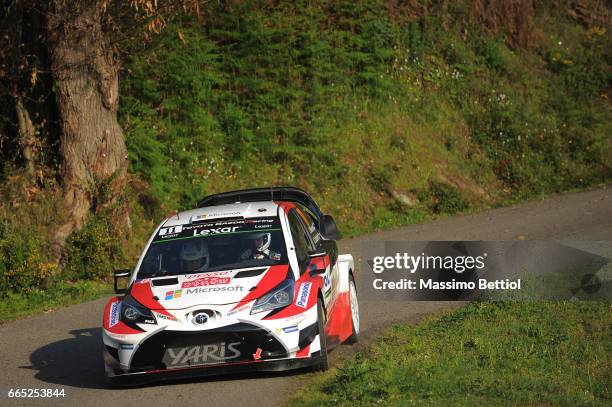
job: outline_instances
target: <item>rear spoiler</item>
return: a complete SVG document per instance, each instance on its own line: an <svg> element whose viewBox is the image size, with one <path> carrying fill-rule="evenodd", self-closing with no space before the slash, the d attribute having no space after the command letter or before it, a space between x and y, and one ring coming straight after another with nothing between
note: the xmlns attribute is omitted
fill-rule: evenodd
<svg viewBox="0 0 612 407"><path fill-rule="evenodd" d="M287 201L300 203L309 209L321 220L322 215L321 210L308 193L298 188L292 187L271 187L269 188L259 188L240 190L216 194L205 197L198 204L198 208L213 206L236 203L270 201Z"/></svg>

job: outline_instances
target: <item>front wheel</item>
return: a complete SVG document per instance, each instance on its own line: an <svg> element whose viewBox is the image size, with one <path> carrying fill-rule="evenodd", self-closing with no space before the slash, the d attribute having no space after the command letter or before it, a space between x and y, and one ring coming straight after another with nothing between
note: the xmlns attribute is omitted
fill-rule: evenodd
<svg viewBox="0 0 612 407"><path fill-rule="evenodd" d="M315 366L315 370L322 371L328 370L329 366L327 350L325 330L325 314L321 298L318 298L317 305L317 318L318 330L320 345L320 359L319 363Z"/></svg>
<svg viewBox="0 0 612 407"><path fill-rule="evenodd" d="M356 286L352 274L349 281L349 298L351 314L352 329L352 333L346 342L351 343L356 343L359 338L360 321L359 314L359 309L356 290Z"/></svg>

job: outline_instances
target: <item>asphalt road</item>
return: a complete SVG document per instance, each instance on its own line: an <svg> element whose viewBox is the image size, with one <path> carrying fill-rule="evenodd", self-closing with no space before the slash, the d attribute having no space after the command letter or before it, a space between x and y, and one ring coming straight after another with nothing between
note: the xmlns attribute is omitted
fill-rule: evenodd
<svg viewBox="0 0 612 407"><path fill-rule="evenodd" d="M0 326L0 405L73 405L86 406L145 405L150 402L154 407L187 405L218 406L271 406L283 404L289 394L312 374L301 371L279 374L245 375L175 382L130 389L107 389L104 382L100 332L101 316L106 298L1 325ZM342 252L352 253L358 261L363 247L372 240L498 240L531 239L612 240L612 190L608 188L556 196L515 206L439 220L435 222L375 233L359 238L343 240L340 245ZM423 316L446 307L457 307L459 303L431 302L382 302L361 300L362 340L358 345L339 347L330 354L333 364L350 355L373 339L381 328L397 322L415 323ZM8 399L7 394L10 388L57 388L65 390L66 397L57 399ZM357 271L363 268L363 262L358 262Z"/></svg>

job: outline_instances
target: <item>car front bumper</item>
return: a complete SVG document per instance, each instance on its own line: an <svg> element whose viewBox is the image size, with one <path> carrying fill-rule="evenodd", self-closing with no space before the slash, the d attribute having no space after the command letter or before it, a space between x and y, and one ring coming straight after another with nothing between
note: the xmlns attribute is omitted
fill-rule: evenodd
<svg viewBox="0 0 612 407"><path fill-rule="evenodd" d="M106 374L111 384L122 385L136 385L152 381L191 377L267 371L267 372L294 369L316 365L320 354L313 346L309 352L310 345L319 334L311 329L305 329L299 332L300 350L290 350L285 347L275 334L261 327L245 323L239 323L211 330L199 331L179 331L161 330L143 339L138 343L129 345L110 337L104 332L105 340L104 355Z"/></svg>

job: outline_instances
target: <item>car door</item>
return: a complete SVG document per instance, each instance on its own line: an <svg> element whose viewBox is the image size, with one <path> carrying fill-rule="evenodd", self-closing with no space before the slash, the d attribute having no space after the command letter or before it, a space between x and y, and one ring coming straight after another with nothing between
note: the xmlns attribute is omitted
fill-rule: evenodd
<svg viewBox="0 0 612 407"><path fill-rule="evenodd" d="M326 240L322 238L313 215L303 206L299 205L294 209L303 227L307 231L307 236L312 246L315 251L324 251L327 255L311 259L311 264L318 268L324 267L325 271L322 275L323 279L323 293L326 310L330 310L337 297L337 289L339 281L339 274L337 264L338 251L336 242L332 240Z"/></svg>

